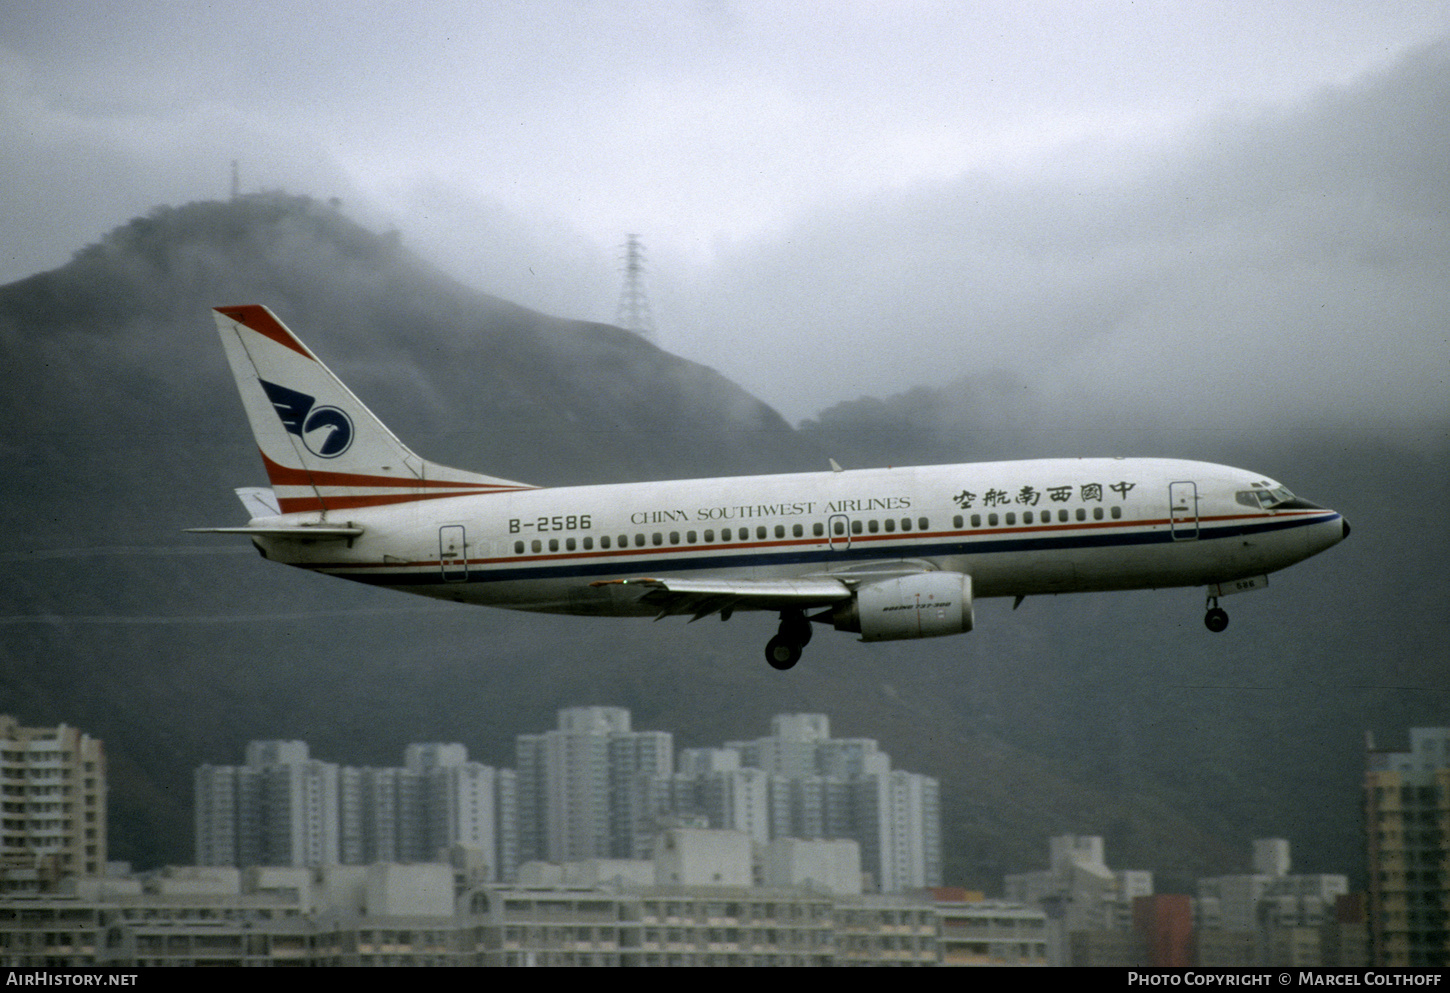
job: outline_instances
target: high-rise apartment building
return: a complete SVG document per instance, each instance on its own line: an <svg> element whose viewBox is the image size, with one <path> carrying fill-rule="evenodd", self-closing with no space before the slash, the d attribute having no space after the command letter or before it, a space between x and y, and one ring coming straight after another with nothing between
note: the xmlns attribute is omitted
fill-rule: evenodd
<svg viewBox="0 0 1450 993"><path fill-rule="evenodd" d="M406 748L403 768L348 767L311 759L305 742L260 741L248 744L244 766L201 766L195 773L196 857L202 866L320 866L382 862L418 863L436 860L453 845L467 846L481 852L487 881L511 878L518 865L514 773L468 761L465 747L457 744L415 744Z"/></svg>
<svg viewBox="0 0 1450 993"><path fill-rule="evenodd" d="M102 875L107 857L105 759L102 741L64 724L54 727L23 727L10 715L0 715L0 893L48 890L62 875Z"/></svg>
<svg viewBox="0 0 1450 993"><path fill-rule="evenodd" d="M939 784L934 778L891 768L890 759L871 738L831 738L829 718L821 714L786 714L773 717L770 737L727 743L726 750L736 752L741 772L753 769L766 773L763 814L769 838L851 839L860 845L862 867L882 893L941 885L941 836ZM711 825L749 830L743 823L728 824L711 809Z"/></svg>
<svg viewBox="0 0 1450 993"><path fill-rule="evenodd" d="M404 751L405 771L418 778L421 788L419 807L424 819L425 843L418 857L408 861L428 861L440 858L441 853L458 844L484 853L489 857L487 880L513 879L519 863L517 827L517 776L513 770L499 769L468 760L465 747L460 744L412 744Z"/></svg>
<svg viewBox="0 0 1450 993"><path fill-rule="evenodd" d="M577 707L559 711L557 729L516 737L520 859L560 862L594 858L649 858L661 797L673 771L673 738L668 732L635 732L628 709L611 707Z"/></svg>
<svg viewBox="0 0 1450 993"><path fill-rule="evenodd" d="M254 741L248 744L244 767L201 766L194 774L197 859L199 865L261 865L317 867L339 863L339 766L312 759L305 741Z"/></svg>
<svg viewBox="0 0 1450 993"><path fill-rule="evenodd" d="M1404 752L1368 749L1364 793L1368 886L1368 921L1374 966L1416 966L1443 967L1450 963L1450 728L1415 728L1410 730L1410 749Z"/></svg>

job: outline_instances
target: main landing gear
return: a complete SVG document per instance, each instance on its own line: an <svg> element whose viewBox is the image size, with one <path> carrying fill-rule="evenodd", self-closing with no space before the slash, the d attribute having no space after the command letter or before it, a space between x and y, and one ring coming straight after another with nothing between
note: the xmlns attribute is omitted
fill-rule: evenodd
<svg viewBox="0 0 1450 993"><path fill-rule="evenodd" d="M1210 597L1208 601L1209 607L1205 615L1204 622L1209 631L1219 633L1225 630L1229 623L1229 618L1226 612L1218 606L1218 597Z"/></svg>
<svg viewBox="0 0 1450 993"><path fill-rule="evenodd" d="M810 640L812 633L811 623L800 610L782 611L778 632L767 644L765 651L766 660L774 668L781 671L790 669L800 660L803 648Z"/></svg>

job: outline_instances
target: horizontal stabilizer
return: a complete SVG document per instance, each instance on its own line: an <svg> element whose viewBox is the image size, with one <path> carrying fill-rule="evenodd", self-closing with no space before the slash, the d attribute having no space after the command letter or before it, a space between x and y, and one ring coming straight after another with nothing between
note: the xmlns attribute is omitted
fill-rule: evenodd
<svg viewBox="0 0 1450 993"><path fill-rule="evenodd" d="M249 526L239 527L193 528L184 529L189 533L208 534L231 534L269 537L305 541L330 541L355 539L364 533L364 529L356 526L298 525L294 526Z"/></svg>

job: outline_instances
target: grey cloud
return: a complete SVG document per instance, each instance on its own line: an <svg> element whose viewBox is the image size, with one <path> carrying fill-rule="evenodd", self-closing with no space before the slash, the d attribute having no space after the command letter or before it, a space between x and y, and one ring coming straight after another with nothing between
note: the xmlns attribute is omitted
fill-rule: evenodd
<svg viewBox="0 0 1450 993"><path fill-rule="evenodd" d="M1440 123L1450 96L1450 47L1443 43L1418 51L1388 72L1275 113L1221 118L1185 144L1123 178L1076 183L1058 177L994 178L978 175L818 213L769 243L749 246L722 265L705 290L711 327L755 327L769 343L745 366L718 359L723 369L797 418L843 396L892 392L990 368L1017 370L1056 402L1134 408L1149 416L1173 409L1224 424L1292 412L1335 419L1448 419L1446 314L1450 298L1450 137Z"/></svg>

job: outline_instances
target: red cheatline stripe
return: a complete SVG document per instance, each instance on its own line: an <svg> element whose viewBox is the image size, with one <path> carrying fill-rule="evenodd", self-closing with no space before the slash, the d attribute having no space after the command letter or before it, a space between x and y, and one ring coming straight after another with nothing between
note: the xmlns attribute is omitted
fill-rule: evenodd
<svg viewBox="0 0 1450 993"><path fill-rule="evenodd" d="M313 361L317 360L266 308L259 305L237 305L214 308L217 312L282 345Z"/></svg>
<svg viewBox="0 0 1450 993"><path fill-rule="evenodd" d="M364 508L470 495L484 495L495 491L478 491L474 493L387 494L356 496L339 496L331 495L320 498L313 496L293 498L279 498L279 509L284 513L294 513L325 510L329 511Z"/></svg>
<svg viewBox="0 0 1450 993"><path fill-rule="evenodd" d="M288 485L303 486L362 486L379 488L440 489L466 490L470 492L510 492L534 487L486 483L481 481L454 481L419 479L411 476L388 476L303 469L284 466L270 459L265 452L261 453L269 479L276 486ZM451 494L430 494L435 495L455 495Z"/></svg>

